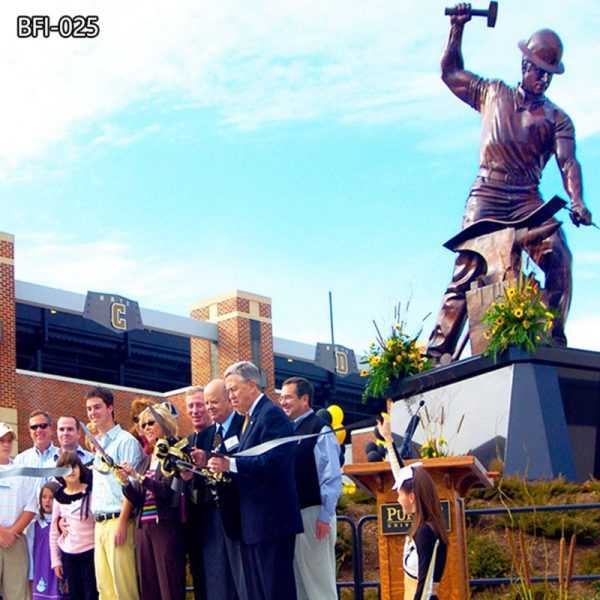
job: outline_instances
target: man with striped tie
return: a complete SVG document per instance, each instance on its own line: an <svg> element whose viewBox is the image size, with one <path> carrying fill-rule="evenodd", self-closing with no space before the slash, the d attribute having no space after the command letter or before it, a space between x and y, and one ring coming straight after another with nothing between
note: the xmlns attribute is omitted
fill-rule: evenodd
<svg viewBox="0 0 600 600"><path fill-rule="evenodd" d="M234 473L237 478L239 487L242 542L242 552L249 597L253 600L296 600L296 593L293 566L295 535L303 530L294 475L295 444L287 443L273 448L255 456L225 457L212 457L207 464L213 473ZM243 361L231 365L224 373L227 392L235 410L245 416L245 425L240 440L239 450L249 449L266 442L293 435L293 426L283 411L260 391L260 372L254 364Z"/></svg>

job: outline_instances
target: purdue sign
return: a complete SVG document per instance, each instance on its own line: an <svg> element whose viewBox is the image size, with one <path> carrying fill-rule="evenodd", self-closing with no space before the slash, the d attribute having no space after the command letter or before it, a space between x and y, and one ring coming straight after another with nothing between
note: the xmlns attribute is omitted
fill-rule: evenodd
<svg viewBox="0 0 600 600"><path fill-rule="evenodd" d="M408 533L412 522L412 516L404 513L402 508L399 503L380 504L380 515L381 531L382 535L400 534L405 535ZM451 531L451 527L450 504L448 500L443 500L441 503L442 512L448 531Z"/></svg>
<svg viewBox="0 0 600 600"><path fill-rule="evenodd" d="M106 328L119 333L123 333L135 329L143 329L143 325L139 306L137 302L115 294L87 292L85 307L83 317L94 321Z"/></svg>

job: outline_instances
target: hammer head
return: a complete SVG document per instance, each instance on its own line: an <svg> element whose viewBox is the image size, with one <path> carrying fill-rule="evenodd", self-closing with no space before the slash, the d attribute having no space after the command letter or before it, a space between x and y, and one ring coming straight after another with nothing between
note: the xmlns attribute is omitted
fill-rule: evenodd
<svg viewBox="0 0 600 600"><path fill-rule="evenodd" d="M497 17L498 7L498 2L493 0L490 3L487 13L487 27L495 27Z"/></svg>

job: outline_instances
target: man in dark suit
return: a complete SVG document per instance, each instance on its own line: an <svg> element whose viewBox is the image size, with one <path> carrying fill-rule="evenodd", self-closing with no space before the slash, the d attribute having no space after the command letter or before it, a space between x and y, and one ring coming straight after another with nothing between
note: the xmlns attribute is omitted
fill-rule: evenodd
<svg viewBox="0 0 600 600"><path fill-rule="evenodd" d="M208 600L248 600L248 595L243 572L239 492L236 476L222 476L222 481L210 480L203 480L203 505L201 546L203 550L205 578L208 583L206 591ZM218 379L208 383L204 390L204 400L208 414L214 423L198 436L197 446L204 453L204 461L199 455L195 464L206 464L206 457L212 452L224 454L234 452L238 449L244 417L233 410L233 406L228 396L224 380Z"/></svg>
<svg viewBox="0 0 600 600"><path fill-rule="evenodd" d="M287 443L256 456L228 457L212 457L207 463L213 473L228 472L237 474L239 487L243 558L249 597L253 600L296 600L296 594L293 566L295 536L303 530L294 476L294 458L295 444ZM283 411L264 395L259 390L260 372L254 364L243 361L230 366L225 373L226 388L235 410L245 416L239 451L251 448L268 441L293 435L293 426Z"/></svg>
<svg viewBox="0 0 600 600"><path fill-rule="evenodd" d="M186 485L185 502L186 523L184 529L184 542L189 561L193 583L195 600L206 600L206 595L204 575L203 554L201 546L198 542L202 534L202 507L201 477L196 476ZM204 391L202 387L195 386L189 388L186 392L185 402L186 412L192 423L194 431L188 438L193 458L197 451L200 435L211 423L204 400Z"/></svg>

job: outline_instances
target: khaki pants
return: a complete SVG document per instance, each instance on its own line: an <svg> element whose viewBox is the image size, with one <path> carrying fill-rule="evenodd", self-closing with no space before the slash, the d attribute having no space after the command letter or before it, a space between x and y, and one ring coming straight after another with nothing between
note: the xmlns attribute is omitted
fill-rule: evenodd
<svg viewBox="0 0 600 600"><path fill-rule="evenodd" d="M317 540L315 535L317 517L320 511L320 506L314 506L301 509L304 533L296 535L294 558L294 568L297 596L298 600L337 600L335 562L335 546L337 534L337 521L333 518L328 535L323 540Z"/></svg>
<svg viewBox="0 0 600 600"><path fill-rule="evenodd" d="M29 593L28 577L29 569L29 555L27 545L27 541L25 535L21 535L17 539L12 547L7 549L0 548L0 586L3 600L23 600L27 598Z"/></svg>
<svg viewBox="0 0 600 600"><path fill-rule="evenodd" d="M139 600L134 544L134 525L133 520L129 520L127 527L127 535L125 543L119 546L115 546L114 537L119 519L113 519L95 524L95 571L100 600Z"/></svg>

